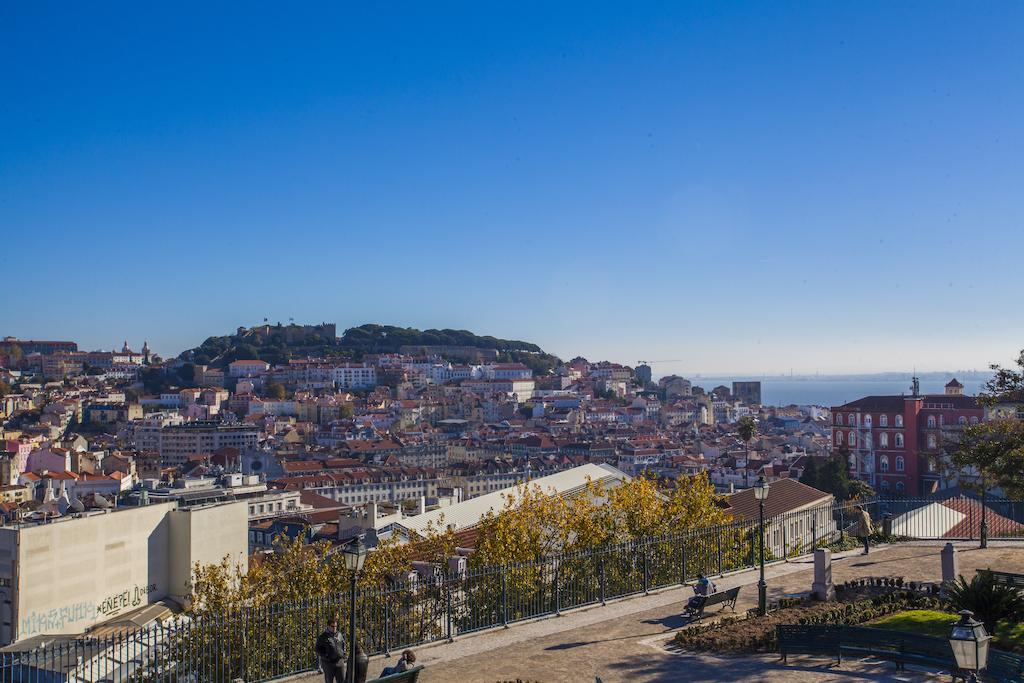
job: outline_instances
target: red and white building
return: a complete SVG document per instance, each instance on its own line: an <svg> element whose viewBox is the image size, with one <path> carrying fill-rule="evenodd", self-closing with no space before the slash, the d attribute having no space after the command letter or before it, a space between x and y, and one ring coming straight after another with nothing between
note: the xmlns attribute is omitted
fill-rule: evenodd
<svg viewBox="0 0 1024 683"><path fill-rule="evenodd" d="M974 397L963 395L963 386L954 379L946 385L945 394L923 395L869 396L832 408L831 445L834 452L848 448L851 475L868 482L880 493L916 496L931 493L941 487L940 459L943 451L943 444L953 431L984 420L985 410Z"/></svg>

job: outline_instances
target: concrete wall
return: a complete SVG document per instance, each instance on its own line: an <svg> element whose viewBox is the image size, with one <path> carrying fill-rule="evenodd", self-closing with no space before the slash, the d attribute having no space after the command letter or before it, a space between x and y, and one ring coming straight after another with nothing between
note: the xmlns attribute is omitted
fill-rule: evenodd
<svg viewBox="0 0 1024 683"><path fill-rule="evenodd" d="M0 529L1 546L17 544L13 604L13 640L40 634L77 633L94 624L164 597L167 593L168 574L166 561L170 526L166 516L175 504L168 503L14 529Z"/></svg>
<svg viewBox="0 0 1024 683"><path fill-rule="evenodd" d="M217 564L226 558L244 572L247 568L248 552L248 504L242 501L175 510L170 513L170 551L168 596L182 604L190 593L192 570L195 564Z"/></svg>
<svg viewBox="0 0 1024 683"><path fill-rule="evenodd" d="M50 523L0 528L0 599L10 599L9 607L0 600L0 645L42 634L74 634L160 599L169 598L182 602L189 594L193 564L218 564L226 555L244 571L247 567L248 531L246 502L233 502L180 510L171 502L59 520Z"/></svg>

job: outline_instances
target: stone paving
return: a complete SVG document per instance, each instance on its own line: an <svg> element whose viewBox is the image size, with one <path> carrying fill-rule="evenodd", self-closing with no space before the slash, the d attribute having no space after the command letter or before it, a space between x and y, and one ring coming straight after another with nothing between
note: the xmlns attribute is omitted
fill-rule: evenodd
<svg viewBox="0 0 1024 683"><path fill-rule="evenodd" d="M672 588L643 596L615 601L603 607L592 607L457 639L454 643L416 648L418 662L427 665L420 678L421 683L523 681L645 682L650 681L802 681L949 680L934 673L910 670L897 677L893 665L880 662L845 662L839 667L821 658L791 657L788 666L772 655L735 657L677 652L670 644L672 633L684 626L680 613L692 592L689 588ZM904 576L907 580L932 581L940 579L940 544L921 542L876 548L866 557L852 551L833 555L833 576L836 583L864 576ZM979 550L975 544L958 544L961 574L971 576L977 568L989 567L1024 573L1024 544L993 542L987 550ZM810 556L769 566L766 571L770 600L809 591L813 578L813 562ZM742 585L737 613L756 606L756 569L725 576L716 581L720 589ZM377 657L370 662L370 675L376 675L387 662ZM296 680L315 682L316 677L307 676Z"/></svg>

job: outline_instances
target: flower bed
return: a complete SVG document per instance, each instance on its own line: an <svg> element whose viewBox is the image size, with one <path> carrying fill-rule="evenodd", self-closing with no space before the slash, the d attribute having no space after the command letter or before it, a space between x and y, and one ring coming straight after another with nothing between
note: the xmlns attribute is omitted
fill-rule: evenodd
<svg viewBox="0 0 1024 683"><path fill-rule="evenodd" d="M940 600L927 592L871 586L850 586L843 591L844 595L838 602L813 602L805 600L783 607L764 616L728 616L713 624L693 626L678 633L674 641L677 646L692 650L737 653L767 652L776 650L776 626L780 624L835 624L856 625L905 610L938 610L942 608Z"/></svg>

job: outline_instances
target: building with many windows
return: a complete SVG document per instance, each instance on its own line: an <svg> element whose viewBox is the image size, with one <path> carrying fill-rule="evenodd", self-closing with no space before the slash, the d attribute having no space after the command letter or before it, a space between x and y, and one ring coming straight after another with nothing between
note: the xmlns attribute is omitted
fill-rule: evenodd
<svg viewBox="0 0 1024 683"><path fill-rule="evenodd" d="M164 426L160 432L158 449L162 466L176 466L183 465L191 455L208 454L225 447L231 447L242 451L256 446L259 441L259 428L249 425L227 425L217 422L195 421L181 424Z"/></svg>
<svg viewBox="0 0 1024 683"><path fill-rule="evenodd" d="M940 465L944 443L963 427L983 420L986 413L975 397L963 395L962 388L950 382L944 394L921 395L916 391L907 396L869 396L832 408L831 445L833 452L849 452L850 474L866 481L882 494L922 495L942 488Z"/></svg>

